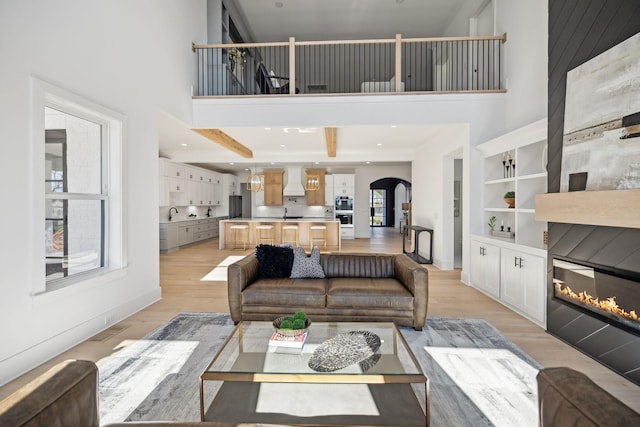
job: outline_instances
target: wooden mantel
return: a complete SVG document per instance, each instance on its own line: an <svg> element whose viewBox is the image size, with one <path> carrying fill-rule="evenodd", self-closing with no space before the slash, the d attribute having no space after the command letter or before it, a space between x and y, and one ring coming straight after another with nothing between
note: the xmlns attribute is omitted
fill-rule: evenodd
<svg viewBox="0 0 640 427"><path fill-rule="evenodd" d="M640 189L630 189L626 190L587 191L540 194L535 196L535 220L540 221L631 228L640 228Z"/></svg>

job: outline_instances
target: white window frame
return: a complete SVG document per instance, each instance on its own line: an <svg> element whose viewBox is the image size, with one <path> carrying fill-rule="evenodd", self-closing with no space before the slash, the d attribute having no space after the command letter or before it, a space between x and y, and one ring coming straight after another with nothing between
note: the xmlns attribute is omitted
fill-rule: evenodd
<svg viewBox="0 0 640 427"><path fill-rule="evenodd" d="M126 247L124 243L125 230L124 211L124 153L126 130L126 121L123 115L75 94L45 82L36 78L32 78L32 148L33 169L31 186L33 197L31 243L33 258L33 266L31 274L31 294L36 297L64 290L86 288L104 284L124 276L127 263ZM45 222L45 107L49 107L102 125L104 178L102 191L107 197L104 219L105 232L104 237L104 266L71 276L46 283L44 230Z"/></svg>

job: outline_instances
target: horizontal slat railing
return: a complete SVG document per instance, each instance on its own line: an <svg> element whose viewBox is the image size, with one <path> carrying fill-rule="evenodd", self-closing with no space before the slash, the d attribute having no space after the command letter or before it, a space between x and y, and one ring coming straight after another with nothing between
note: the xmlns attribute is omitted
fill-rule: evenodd
<svg viewBox="0 0 640 427"><path fill-rule="evenodd" d="M419 92L477 92L504 91L503 46L506 41L506 34L501 36L480 37L418 38L404 39L399 35L392 39L335 41L296 41L291 37L289 42L193 45L196 63L194 96L296 95Z"/></svg>

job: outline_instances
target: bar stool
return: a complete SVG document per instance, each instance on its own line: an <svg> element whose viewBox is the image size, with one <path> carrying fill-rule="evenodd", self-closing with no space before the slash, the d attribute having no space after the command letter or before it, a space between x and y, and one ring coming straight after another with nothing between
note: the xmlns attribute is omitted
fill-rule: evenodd
<svg viewBox="0 0 640 427"><path fill-rule="evenodd" d="M234 248L238 249L237 248L239 242L242 242L243 246L243 250L245 250L248 239L249 230L249 226L246 224L234 224L229 227L234 233L233 240L234 244ZM241 241L239 238L238 233L240 233Z"/></svg>
<svg viewBox="0 0 640 427"><path fill-rule="evenodd" d="M314 241L322 241L326 250L327 236L327 229L326 225L311 225L309 229L309 234L310 246L311 250L313 249Z"/></svg>
<svg viewBox="0 0 640 427"><path fill-rule="evenodd" d="M299 228L298 224L283 224L281 228L281 244L289 243L293 243L297 248L298 244L299 238ZM289 237L293 234L293 238Z"/></svg>
<svg viewBox="0 0 640 427"><path fill-rule="evenodd" d="M260 224L255 227L257 234L256 239L258 244L260 244L264 241L274 245L274 226L266 224Z"/></svg>

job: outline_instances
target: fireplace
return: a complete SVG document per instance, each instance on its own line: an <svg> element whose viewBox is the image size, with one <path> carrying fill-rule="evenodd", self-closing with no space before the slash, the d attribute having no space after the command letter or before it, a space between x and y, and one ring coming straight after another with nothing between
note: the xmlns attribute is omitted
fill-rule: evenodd
<svg viewBox="0 0 640 427"><path fill-rule="evenodd" d="M572 259L567 257L553 256L553 298L557 301L571 306L614 326L619 327L640 336L640 274L635 272L615 268Z"/></svg>

